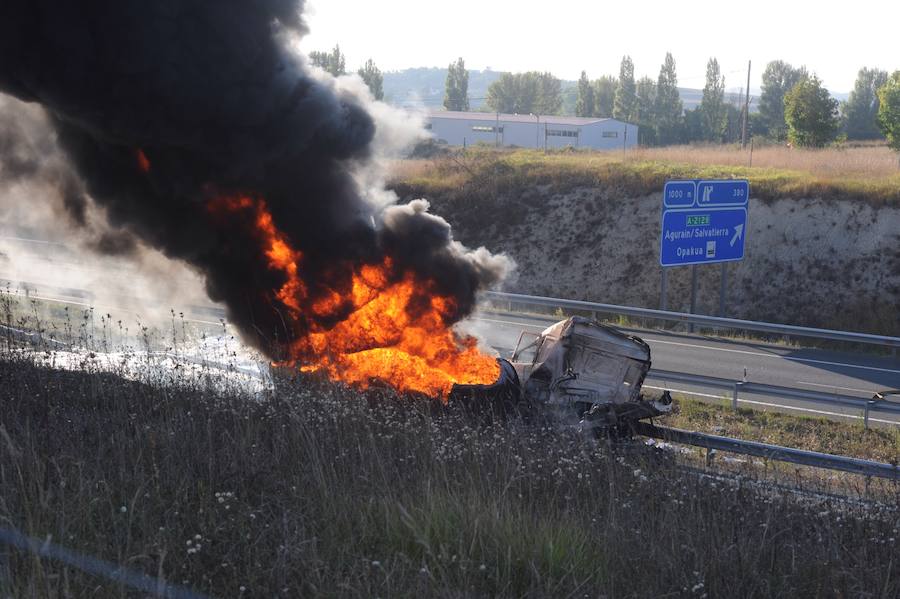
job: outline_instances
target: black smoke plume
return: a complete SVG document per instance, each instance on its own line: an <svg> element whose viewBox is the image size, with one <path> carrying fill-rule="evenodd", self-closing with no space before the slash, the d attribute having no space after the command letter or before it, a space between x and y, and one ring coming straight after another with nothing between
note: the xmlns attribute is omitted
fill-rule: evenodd
<svg viewBox="0 0 900 599"><path fill-rule="evenodd" d="M457 320L472 310L476 291L499 281L508 263L486 251L470 252L452 240L448 223L426 212L424 203L378 209L362 198L352 173L369 163L376 124L360 100L313 76L289 44L305 31L301 2L294 0L94 0L82 3L59 0L4 0L0 5L0 90L25 101L40 103L49 115L59 142L77 173L71 210L77 213L84 192L105 208L111 224L203 273L210 298L222 302L248 341L271 353L273 340L304 333L309 322L285 323L283 307L272 293L284 282L282 273L270 269L246 221L210 218L208 203L215 197L249 196L265 200L276 225L305 256L303 275L313 295L332 289L346 290L353 266L391 257L399 275L405 268L435 282L438 292L454 297L459 308L449 319ZM117 244L97 242L108 251L116 251ZM0 162L10 160L0 147Z"/></svg>

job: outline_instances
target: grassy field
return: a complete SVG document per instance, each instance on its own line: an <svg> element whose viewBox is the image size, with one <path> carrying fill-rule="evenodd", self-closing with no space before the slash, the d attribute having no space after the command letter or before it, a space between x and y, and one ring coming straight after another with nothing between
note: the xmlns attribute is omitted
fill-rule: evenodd
<svg viewBox="0 0 900 599"><path fill-rule="evenodd" d="M336 597L657 597L788 596L895 597L900 591L896 560L898 539L896 508L797 498L754 483L752 474L736 479L701 478L682 472L679 455L638 445L608 446L553 427L478 423L455 409L438 410L432 402L376 390L367 394L282 372L274 390L255 397L209 384L208 376L174 376L172 381L151 385L96 371L88 358L76 372L45 368L23 353L5 352L0 367L0 523L85 553L133 567L219 597L331 596ZM0 550L0 597L138 596L54 563ZM684 404L679 418L729 420L694 404ZM764 423L771 437L799 422L785 416ZM802 421L814 435L837 425L828 422Z"/></svg>
<svg viewBox="0 0 900 599"><path fill-rule="evenodd" d="M897 155L882 145L814 150L773 146L754 149L752 160L749 151L729 146L684 146L661 148L647 148L618 152L512 150L477 147L451 153L437 158L401 161L394 164L392 185L402 196L407 189L430 195L459 189L461 193L483 195L530 185L552 185L558 192L576 187L603 185L621 187L628 195L637 196L658 192L667 179L688 178L748 178L754 197L764 200L784 198L836 198L863 201L876 205L900 205L900 166Z"/></svg>

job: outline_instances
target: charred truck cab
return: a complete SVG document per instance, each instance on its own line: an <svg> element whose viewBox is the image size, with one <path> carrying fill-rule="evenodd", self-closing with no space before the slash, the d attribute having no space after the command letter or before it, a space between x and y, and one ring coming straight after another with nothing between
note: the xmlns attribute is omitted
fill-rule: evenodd
<svg viewBox="0 0 900 599"><path fill-rule="evenodd" d="M580 316L574 316L549 327L539 334L523 332L509 362L501 360L501 377L493 386L456 386L455 394L462 392L474 401L477 396L495 401L501 397L504 406L515 405L522 412L547 414L564 423L576 424L596 432L627 432L629 422L664 414L671 410L671 399L666 392L658 402L645 400L640 390L651 365L649 346L640 338L625 334L611 327Z"/></svg>
<svg viewBox="0 0 900 599"><path fill-rule="evenodd" d="M522 398L553 412L563 421L575 419L588 428L616 429L629 421L661 415L670 411L671 401L667 395L660 401L645 401L641 392L642 385L651 365L649 346L640 338L625 334L611 327L580 316L574 316L550 326L538 335L522 332L511 362L522 384Z"/></svg>

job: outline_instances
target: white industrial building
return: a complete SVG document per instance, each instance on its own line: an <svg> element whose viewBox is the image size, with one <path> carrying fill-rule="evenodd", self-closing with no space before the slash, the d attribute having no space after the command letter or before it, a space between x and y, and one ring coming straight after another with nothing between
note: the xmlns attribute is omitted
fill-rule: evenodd
<svg viewBox="0 0 900 599"><path fill-rule="evenodd" d="M612 118L588 118L544 115L441 111L430 112L426 125L437 142L457 146L480 144L547 149L551 148L572 147L605 150L625 149L636 146L638 137L638 127Z"/></svg>

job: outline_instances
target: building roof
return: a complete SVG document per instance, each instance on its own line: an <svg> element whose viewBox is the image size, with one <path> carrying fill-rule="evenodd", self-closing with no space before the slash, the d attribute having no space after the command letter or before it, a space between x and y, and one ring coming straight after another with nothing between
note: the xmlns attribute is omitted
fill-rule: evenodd
<svg viewBox="0 0 900 599"><path fill-rule="evenodd" d="M497 113L483 112L432 111L428 117L433 118L484 121L495 122L498 118ZM570 116L540 115L539 122L551 125L561 125L580 126L614 120L609 118L569 117ZM511 114L499 113L499 120L509 122L519 122L536 123L539 119L533 114Z"/></svg>

